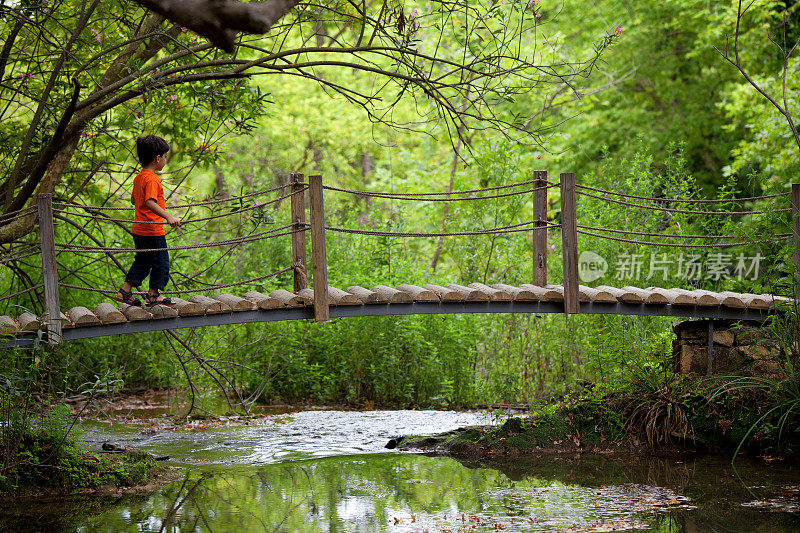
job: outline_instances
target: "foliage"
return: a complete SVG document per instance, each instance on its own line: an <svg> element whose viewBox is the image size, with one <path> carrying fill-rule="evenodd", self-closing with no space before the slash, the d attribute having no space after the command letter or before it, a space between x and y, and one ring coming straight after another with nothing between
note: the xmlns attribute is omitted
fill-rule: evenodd
<svg viewBox="0 0 800 533"><path fill-rule="evenodd" d="M592 284L680 287L789 294L793 249L783 241L756 237L791 231L785 197L740 203L736 197L783 192L797 173L798 153L788 148L789 133L775 109L766 105L712 47L722 47L737 18L733 4L687 0L672 2L602 0L589 7L567 3L562 11L544 3L500 2L417 5L386 2L362 12L352 4L337 4L328 12L303 9L268 36L243 40L234 58L219 53L189 33L160 22L156 34L169 37L154 55L125 65L136 72L121 91L145 91L95 116L81 131L80 142L52 191L86 205L126 205L134 165L130 152L133 138L142 130L166 136L173 147L167 180L174 187L167 205L251 192L287 183L289 172L322 173L326 184L360 190L415 193L507 185L530 179L534 170L575 171L580 184L647 197L690 199L685 210L759 209L767 214L730 217L645 211L581 195L578 206L581 225L653 233L631 239L673 244L673 234L732 234L748 244L724 250L705 247L684 251L580 235L579 248L605 257L610 269ZM672 319L599 316L474 315L337 320L327 324L286 323L212 328L178 332L194 353L156 333L72 342L62 347L49 372L54 391L77 390L94 375L124 379L127 385L173 386L185 383L184 365L200 386L217 385L200 367L214 363L246 400L340 402L354 405L455 406L526 403L571 396L587 388L602 396L622 387L648 401L637 402L644 428L678 403L701 401L677 388L669 362ZM45 91L57 53L41 68L27 59L42 27L60 36L79 21L75 2L62 2L36 27L23 26L7 67L9 115L0 125L3 177L40 159L72 95L68 77L85 64L86 79L101 80L118 56L115 47L134 34L145 13L127 5L103 1L77 36L79 46L56 77L42 128L31 128L37 96ZM439 241L327 233L330 284L336 286L413 283L527 282L531 279L530 238L525 234L443 238L437 268L430 268ZM400 231L469 230L530 221L530 195L450 205L393 201L325 192L328 225L357 229ZM292 264L288 239L173 252L173 288L191 290L263 276ZM288 201L275 194L255 200L275 202L258 206L248 199L225 205L245 213L167 235L171 244L200 245L277 228L290 221ZM743 57L764 87L781 88L781 59L762 37L784 14L783 2L756 1L742 29ZM62 283L111 289L118 284L131 258L61 253L58 259ZM56 241L87 245L130 246L127 224L111 224L76 209L57 224ZM685 277L688 259L705 263L720 253L764 257L759 275ZM512 81L501 83L488 75L496 65L487 59L506 51L527 66L545 64L548 53L563 60L528 78L501 62ZM169 74L171 68L212 78L258 56L273 58L259 75L185 83ZM38 283L36 256L11 268L0 266L2 295ZM347 52L364 31L389 49L389 57ZM550 230L548 280L560 282L561 234ZM62 306L97 305L97 294L61 287ZM15 350L3 367L11 381L35 355ZM15 314L14 302L41 314L40 298L36 293L0 305L1 314ZM248 286L263 292L292 285L289 273ZM518 45L498 28L517 24L535 38ZM605 406L592 417L623 427L619 406ZM549 190L548 221L560 222L558 191ZM788 62L789 107L794 107L797 62ZM637 256L642 269L617 276L621 260ZM219 207L182 210L187 219L219 214ZM779 397L790 383L752 383ZM84 102L99 89L85 82L79 93ZM661 261L674 267L651 275L650 266ZM480 64L479 78L471 80L465 65ZM441 74L464 79L435 86ZM28 153L21 150L27 132L33 132ZM213 61L220 67L197 67L197 61ZM287 51L286 62L274 57L275 50ZM714 208L700 200L726 200ZM6 42L13 23L0 30Z"/></svg>
<svg viewBox="0 0 800 533"><path fill-rule="evenodd" d="M741 449L755 436L759 441L767 440L779 444L784 438L789 448L793 448L797 441L797 422L800 415L800 314L796 302L783 315L776 317L771 323L766 336L758 344L775 357L780 366L780 373L775 377L738 376L725 378L722 384L717 386L709 400L713 401L720 397L740 395L759 396L757 411L746 431L741 435L734 454L734 459Z"/></svg>
<svg viewBox="0 0 800 533"><path fill-rule="evenodd" d="M103 456L85 451L81 446L72 440L64 442L60 434L43 427L26 429L22 434L15 452L18 458L17 462L4 470L0 476L0 492L20 493L26 490L47 488L55 493L68 493L83 489L95 489L105 486L130 486L140 482L147 478L156 465L153 458L143 453L126 453L113 456ZM4 444L4 454L9 453Z"/></svg>

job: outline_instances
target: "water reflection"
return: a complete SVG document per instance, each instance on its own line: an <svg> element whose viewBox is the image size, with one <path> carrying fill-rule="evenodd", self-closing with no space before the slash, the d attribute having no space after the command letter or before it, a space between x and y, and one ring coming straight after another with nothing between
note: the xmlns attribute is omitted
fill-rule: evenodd
<svg viewBox="0 0 800 533"><path fill-rule="evenodd" d="M372 454L353 457L329 457L240 469L189 470L181 480L148 497L127 497L114 502L105 500L108 511L100 512L96 502L76 502L47 519L47 509L29 509L31 515L42 516L51 531L184 531L391 532L503 531L601 531L636 529L668 532L719 531L797 531L800 525L795 515L778 509L768 513L741 504L792 492L785 487L796 483L797 475L792 469L755 467L743 464L735 471L723 461L705 460L677 463L673 460L605 460L597 457L572 460L540 459L491 468L448 459L405 454Z"/></svg>

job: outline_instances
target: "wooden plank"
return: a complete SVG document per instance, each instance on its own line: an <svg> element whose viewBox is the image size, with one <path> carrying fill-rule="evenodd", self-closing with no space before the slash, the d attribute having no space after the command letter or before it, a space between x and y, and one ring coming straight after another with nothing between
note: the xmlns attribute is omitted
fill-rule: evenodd
<svg viewBox="0 0 800 533"><path fill-rule="evenodd" d="M703 295L701 297L713 298L713 300L717 302L716 305L723 305L726 298L720 294L720 293L701 289L697 289L693 292ZM732 299L728 301L732 304L729 306L741 309L746 308L746 306L743 302L739 301L734 301Z"/></svg>
<svg viewBox="0 0 800 533"><path fill-rule="evenodd" d="M94 308L93 312L100 320L104 324L114 324L126 322L127 320L123 313L113 305L107 302L101 302Z"/></svg>
<svg viewBox="0 0 800 533"><path fill-rule="evenodd" d="M438 295L435 292L425 288L409 284L402 284L397 287L397 289L410 295L414 301L421 302L440 302Z"/></svg>
<svg viewBox="0 0 800 533"><path fill-rule="evenodd" d="M535 228L542 228L533 230L533 285L544 287L547 283L547 231L546 227L547 221L547 195L548 191L545 187L547 186L547 171L534 171L534 186L537 190L533 191L533 218Z"/></svg>
<svg viewBox="0 0 800 533"><path fill-rule="evenodd" d="M461 293L466 301L489 301L489 294L471 287L467 287L454 283L452 283L445 286L449 289L457 291Z"/></svg>
<svg viewBox="0 0 800 533"><path fill-rule="evenodd" d="M325 236L324 207L322 183L322 177L318 175L309 176L309 188L312 250L314 298L314 313L316 321L329 321L329 301L328 290L327 259L325 247Z"/></svg>
<svg viewBox="0 0 800 533"><path fill-rule="evenodd" d="M607 291L600 289L579 285L579 290L581 301L586 301L600 303L617 303L616 297Z"/></svg>
<svg viewBox="0 0 800 533"><path fill-rule="evenodd" d="M132 306L124 303L120 303L120 309L122 313L128 321L137 321L148 320L152 319L152 315L146 310L140 306ZM173 297L173 302L175 299Z"/></svg>
<svg viewBox="0 0 800 533"><path fill-rule="evenodd" d="M465 297L463 293L449 288L434 284L426 284L422 287L435 293L441 302L454 302L463 301Z"/></svg>
<svg viewBox="0 0 800 533"><path fill-rule="evenodd" d="M669 304L680 306L697 306L697 299L693 295L689 295L673 289L667 289L656 287L647 287L646 290L657 293L666 298Z"/></svg>
<svg viewBox="0 0 800 533"><path fill-rule="evenodd" d="M724 299L722 304L728 307L734 307L730 305L729 298L736 299L744 305L744 308L757 309L765 310L769 308L770 306L767 300L758 295L746 293L736 293L729 291L723 291L719 293Z"/></svg>
<svg viewBox="0 0 800 533"><path fill-rule="evenodd" d="M306 220L305 213L305 198L304 191L303 174L294 172L290 174L292 195L291 198L291 215L294 233L292 235L293 266L295 267L293 271L293 284L295 293L307 287L307 278L305 272L307 272L306 239L305 224Z"/></svg>
<svg viewBox="0 0 800 533"><path fill-rule="evenodd" d="M363 304L384 304L388 302L388 300L379 294L360 286L350 286L346 288L347 292L359 298Z"/></svg>
<svg viewBox="0 0 800 533"><path fill-rule="evenodd" d="M539 301L539 296L529 290L519 287L498 283L500 284L492 284L491 287L506 292L512 297L514 301Z"/></svg>
<svg viewBox="0 0 800 533"><path fill-rule="evenodd" d="M44 307L48 344L54 345L62 342L62 322L54 318L60 316L60 307L58 289L58 277L55 251L52 200L51 195L47 193L37 195L37 206L40 237L45 303Z"/></svg>
<svg viewBox="0 0 800 533"><path fill-rule="evenodd" d="M279 300L264 294L257 291L247 291L242 297L256 304L260 309L267 310L286 307L286 304Z"/></svg>
<svg viewBox="0 0 800 533"><path fill-rule="evenodd" d="M533 293L538 297L540 301L547 302L563 302L564 298L563 287L557 285L549 284L545 287L541 287L529 284L521 284L520 288L527 290Z"/></svg>
<svg viewBox="0 0 800 533"><path fill-rule="evenodd" d="M81 306L77 306L70 309L67 314L72 324L76 327L91 326L100 325L101 323L100 319L93 314L88 308Z"/></svg>
<svg viewBox="0 0 800 533"><path fill-rule="evenodd" d="M560 176L562 247L564 287L564 309L567 314L579 313L578 268L577 239L577 219L575 185L575 173L562 173Z"/></svg>
<svg viewBox="0 0 800 533"><path fill-rule="evenodd" d="M681 294L693 297L697 301L696 306L706 307L710 307L719 306L721 302L715 298L711 296L694 291L690 291L685 289L679 288L674 288L670 290L672 290L680 294Z"/></svg>
<svg viewBox="0 0 800 533"><path fill-rule="evenodd" d="M748 306L746 301L746 298L739 294L728 291L724 291L726 292L712 293L718 295L722 306L731 308L740 309L746 309Z"/></svg>
<svg viewBox="0 0 800 533"><path fill-rule="evenodd" d="M178 312L179 316L200 316L205 315L206 311L205 306L195 302L182 299L178 297L172 296L171 299L174 303L173 306Z"/></svg>
<svg viewBox="0 0 800 533"><path fill-rule="evenodd" d="M372 288L372 291L379 294L383 298L390 303L410 303L414 300L409 294L384 285L377 285Z"/></svg>
<svg viewBox="0 0 800 533"><path fill-rule="evenodd" d="M664 295L657 292L632 286L625 286L621 289L633 292L641 296L645 304L656 305L661 305L668 304L669 300Z"/></svg>
<svg viewBox="0 0 800 533"><path fill-rule="evenodd" d="M597 287L597 289L603 290L613 295L620 302L636 304L644 302L644 299L638 294L629 290L624 290L619 288L602 285Z"/></svg>
<svg viewBox="0 0 800 533"><path fill-rule="evenodd" d="M18 318L19 327L21 331L26 332L38 331L40 328L40 322L35 315L31 313L26 311L21 314Z"/></svg>
<svg viewBox="0 0 800 533"><path fill-rule="evenodd" d="M195 303L203 307L206 314L218 314L226 312L231 312L232 310L230 306L218 300L201 295L192 295L188 301Z"/></svg>
<svg viewBox="0 0 800 533"><path fill-rule="evenodd" d="M228 305L233 312L244 311L248 311L256 309L257 305L251 301L228 293L217 293L212 298Z"/></svg>
<svg viewBox="0 0 800 533"><path fill-rule="evenodd" d="M16 321L9 316L3 315L0 318L0 334L7 335L11 334L15 334L19 331L19 327Z"/></svg>
<svg viewBox="0 0 800 533"><path fill-rule="evenodd" d="M473 288L481 291L489 295L489 299L493 301L511 301L512 299L511 294L503 290L488 286L484 284L475 282L477 283L471 283L467 286L470 288Z"/></svg>
<svg viewBox="0 0 800 533"><path fill-rule="evenodd" d="M303 299L299 296L283 289L277 289L269 293L269 297L277 300L284 304L287 307L302 307L306 304Z"/></svg>
<svg viewBox="0 0 800 533"><path fill-rule="evenodd" d="M306 289L302 289L296 294L301 301L303 306L308 306L313 305L314 301L314 290L307 288Z"/></svg>
<svg viewBox="0 0 800 533"><path fill-rule="evenodd" d="M150 307L148 307L148 311L153 317L153 319L157 319L172 318L179 316L179 311L171 306L158 304Z"/></svg>
<svg viewBox="0 0 800 533"><path fill-rule="evenodd" d="M329 286L328 289L329 296L333 305L339 306L346 305L361 305L362 303L360 299L355 295L337 288Z"/></svg>

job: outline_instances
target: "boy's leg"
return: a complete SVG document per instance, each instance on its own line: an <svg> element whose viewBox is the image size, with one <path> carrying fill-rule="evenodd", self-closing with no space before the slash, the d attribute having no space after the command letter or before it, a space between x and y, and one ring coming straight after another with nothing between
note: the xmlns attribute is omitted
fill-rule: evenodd
<svg viewBox="0 0 800 533"><path fill-rule="evenodd" d="M161 291L165 289L169 280L170 263L166 240L165 236L153 237L155 248L164 248L164 250L153 253L152 269L150 275L149 287L151 295L156 295Z"/></svg>
<svg viewBox="0 0 800 533"><path fill-rule="evenodd" d="M133 287L138 288L146 277L150 274L154 254L159 252L135 252L134 260L126 276L125 281ZM150 240L150 237L133 234L135 248L141 249L156 248Z"/></svg>
<svg viewBox="0 0 800 533"><path fill-rule="evenodd" d="M145 277L150 273L150 262L148 258L151 252L136 252L133 262L127 274L121 288L113 299L127 304L136 306L141 305L140 301L132 295L132 291L140 286ZM150 246L145 237L133 234L134 245L136 249L145 249Z"/></svg>

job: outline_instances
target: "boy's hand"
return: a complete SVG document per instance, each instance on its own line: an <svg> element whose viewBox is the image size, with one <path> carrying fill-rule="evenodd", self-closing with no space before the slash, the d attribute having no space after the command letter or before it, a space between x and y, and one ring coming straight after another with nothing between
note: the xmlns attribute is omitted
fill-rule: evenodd
<svg viewBox="0 0 800 533"><path fill-rule="evenodd" d="M169 214L162 208L158 205L155 199L150 198L146 200L145 205L155 214L164 218L169 225L174 228L179 228L181 224L181 220Z"/></svg>

